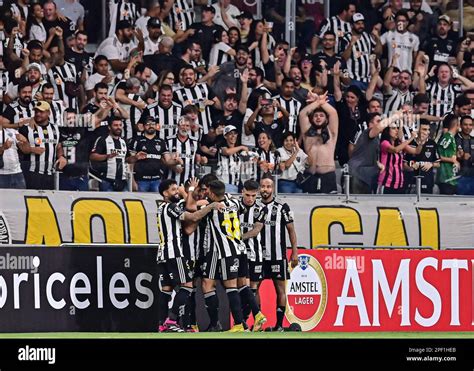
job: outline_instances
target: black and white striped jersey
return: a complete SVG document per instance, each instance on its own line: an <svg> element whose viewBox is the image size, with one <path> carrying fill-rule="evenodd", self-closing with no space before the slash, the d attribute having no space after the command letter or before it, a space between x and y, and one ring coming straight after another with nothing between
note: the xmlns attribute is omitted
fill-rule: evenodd
<svg viewBox="0 0 474 371"><path fill-rule="evenodd" d="M226 197L222 202L226 207L222 210L214 210L206 216L211 230L210 238L211 236L210 243L211 251L217 251L219 259L237 256L245 252L246 248L241 239L240 216L243 210L242 209L240 203L236 198Z"/></svg>
<svg viewBox="0 0 474 371"><path fill-rule="evenodd" d="M174 172L172 169L168 170L167 178L176 180L179 186L180 185L184 184L188 179L195 176L195 159L197 151L199 147L198 142L188 137L184 142L180 141L177 135L168 138L167 146L170 153L173 158L177 154L183 161L183 165L181 165L183 170L181 173Z"/></svg>
<svg viewBox="0 0 474 371"><path fill-rule="evenodd" d="M370 56L373 52L376 45L374 38L366 32L363 32L359 39L352 47L352 52L350 57L347 61L347 66L349 73L351 79L364 82L369 82L371 74L370 71ZM351 42L352 33L348 33L341 39L341 49L344 51Z"/></svg>
<svg viewBox="0 0 474 371"><path fill-rule="evenodd" d="M242 159L239 152L228 156L224 155L222 151L228 145L224 145L218 149L218 165L216 173L217 178L226 184L234 185L238 186L241 182L241 171Z"/></svg>
<svg viewBox="0 0 474 371"><path fill-rule="evenodd" d="M245 205L242 199L240 201L242 209L245 211L240 214L240 224L242 235L250 231L254 228L256 223L264 223L264 220L267 210L265 206L258 202L255 202L254 205L250 206ZM255 262L263 262L263 252L261 242L261 232L257 236L246 240L244 240L247 250L248 260Z"/></svg>
<svg viewBox="0 0 474 371"><path fill-rule="evenodd" d="M280 161L280 153L277 151L266 151L260 148L257 148L256 151L259 157L259 161L264 161L268 163L273 165L271 170L270 168L268 173L273 173L273 170L278 169L278 168ZM257 176L257 181L260 181L264 174L265 174L263 169L259 167L258 169Z"/></svg>
<svg viewBox="0 0 474 371"><path fill-rule="evenodd" d="M198 257L201 240L201 229L199 225L193 233L189 235L183 232L182 233L182 247L183 255L187 260L192 261L196 261ZM182 200L177 203L181 205L185 210L185 205L186 201Z"/></svg>
<svg viewBox="0 0 474 371"><path fill-rule="evenodd" d="M178 103L184 107L191 104L198 106L200 112L198 116L198 124L202 127L204 135L208 133L212 127L212 123L210 111L210 106L205 105L205 101L214 99L215 95L210 86L205 83L199 83L191 87L183 87L179 88L174 92L175 96L174 100Z"/></svg>
<svg viewBox="0 0 474 371"><path fill-rule="evenodd" d="M122 20L128 20L133 26L140 15L140 10L135 3L128 0L110 0L109 3L110 27L109 33L109 37L115 35L117 23Z"/></svg>
<svg viewBox="0 0 474 371"><path fill-rule="evenodd" d="M294 217L288 205L288 204L280 202L274 198L270 203L266 204L262 202L262 203L267 209L264 219L264 226L261 232L261 242L263 250L264 260L285 260L287 247L286 244L286 226L294 221Z"/></svg>
<svg viewBox="0 0 474 371"><path fill-rule="evenodd" d="M182 107L178 103L172 102L171 106L167 108L162 107L158 101L148 106L144 109L138 122L145 124L148 117L153 117L158 124L159 124L158 133L159 138L165 140L172 136L176 135L177 131L177 127L178 121L181 116Z"/></svg>
<svg viewBox="0 0 474 371"><path fill-rule="evenodd" d="M26 21L28 17L29 12L29 8L28 5L24 5L24 6L14 3L13 2L10 6L11 11L13 18L21 18L22 21Z"/></svg>
<svg viewBox="0 0 474 371"><path fill-rule="evenodd" d="M214 44L210 52L209 62L209 66L220 66L220 65L229 61L233 60L233 57L230 55L228 53L231 48L228 44L226 44L223 42L219 42L215 44Z"/></svg>
<svg viewBox="0 0 474 371"><path fill-rule="evenodd" d="M345 34L350 33L352 29L351 24L342 20L338 16L334 16L324 20L321 24L319 32L317 35L321 40L327 31L332 31L335 33L336 37L335 49L336 53L340 53L342 51L341 46L341 40Z"/></svg>
<svg viewBox="0 0 474 371"><path fill-rule="evenodd" d="M120 103L120 106L129 114L129 118L124 120L124 129L122 133L122 137L127 141L131 139L135 136L137 131L136 127L142 114L141 110L137 106ZM131 93L126 96L130 99L136 102L143 102L142 98L137 94L133 94Z"/></svg>
<svg viewBox="0 0 474 371"><path fill-rule="evenodd" d="M454 101L457 96L462 93L461 86L456 84L449 84L443 88L438 82L434 82L427 85L426 93L429 95L431 102L430 102L428 114L433 116L442 117L446 114L452 111L454 107Z"/></svg>
<svg viewBox="0 0 474 371"><path fill-rule="evenodd" d="M30 118L34 116L33 104L31 103L26 106L20 104L18 100L6 106L5 111L1 115L9 120L11 124L17 123L23 119Z"/></svg>
<svg viewBox="0 0 474 371"><path fill-rule="evenodd" d="M75 65L69 62L65 62L62 66L57 65L51 68L48 73L54 88L55 94L55 98L63 101L66 107L78 110L78 101L79 91L75 89L79 87L78 80L78 76Z"/></svg>
<svg viewBox="0 0 474 371"><path fill-rule="evenodd" d="M195 22L194 0L174 0L174 4L170 11L168 18L168 23L171 29L174 31L178 22L181 22L181 27L184 32Z"/></svg>
<svg viewBox="0 0 474 371"><path fill-rule="evenodd" d="M404 104L411 104L413 98L413 94L408 89L405 93L395 88L392 88L392 95L384 95L384 114L389 115L396 111L400 110Z"/></svg>
<svg viewBox="0 0 474 371"><path fill-rule="evenodd" d="M9 83L9 76L8 71L4 70L0 71L0 95L2 98L5 92L6 94ZM1 102L0 100L0 115L2 111L3 112L4 105L3 104L3 98Z"/></svg>
<svg viewBox="0 0 474 371"><path fill-rule="evenodd" d="M121 138L116 139L109 135L105 137L99 137L95 142L92 151L93 153L104 154L117 154L116 156L100 162L91 161L91 169L99 178L111 181L120 180L126 180L127 165L125 161L129 154L126 142Z"/></svg>
<svg viewBox="0 0 474 371"><path fill-rule="evenodd" d="M19 132L27 139L30 146L37 148L43 148L46 150L40 155L32 153L23 157L23 169L28 172L45 175L53 175L54 165L56 161L56 149L59 142L59 132L58 127L49 122L44 126L33 124L19 128Z"/></svg>
<svg viewBox="0 0 474 371"><path fill-rule="evenodd" d="M287 110L289 114L288 125L288 131L292 132L298 136L299 134L298 116L302 106L301 102L294 98L286 99L280 95L275 96L271 99L278 99L282 107L283 107Z"/></svg>
<svg viewBox="0 0 474 371"><path fill-rule="evenodd" d="M204 75L202 73L198 72L197 68L204 66L207 72L208 66L203 58L199 61L196 61L192 60L189 62L191 66L195 69L196 77L197 80L201 79Z"/></svg>
<svg viewBox="0 0 474 371"><path fill-rule="evenodd" d="M49 118L50 122L56 126L60 127L64 127L65 125L64 117L65 113L65 108L64 104L62 100L54 100L50 103L50 107L51 109Z"/></svg>
<svg viewBox="0 0 474 371"><path fill-rule="evenodd" d="M157 258L157 262L163 262L181 257L183 257L182 240L181 216L185 211L185 204L180 202L176 203L158 202L157 223L159 239L159 244Z"/></svg>

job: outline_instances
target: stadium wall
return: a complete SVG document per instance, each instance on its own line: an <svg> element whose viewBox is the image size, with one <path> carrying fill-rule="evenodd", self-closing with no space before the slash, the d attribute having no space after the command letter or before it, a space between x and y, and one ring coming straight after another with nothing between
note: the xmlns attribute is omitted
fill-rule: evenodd
<svg viewBox="0 0 474 371"><path fill-rule="evenodd" d="M299 247L312 248L323 245L358 246L364 245L389 246L427 246L437 249L465 247L474 247L474 235L472 225L474 218L474 199L458 197L425 197L418 203L414 197L363 196L353 197L347 203L344 196L283 196L278 198L288 203L294 215ZM10 243L58 245L65 243L81 243L142 244L158 242L155 217L159 196L155 194L37 191L2 190L0 198L0 243Z"/></svg>

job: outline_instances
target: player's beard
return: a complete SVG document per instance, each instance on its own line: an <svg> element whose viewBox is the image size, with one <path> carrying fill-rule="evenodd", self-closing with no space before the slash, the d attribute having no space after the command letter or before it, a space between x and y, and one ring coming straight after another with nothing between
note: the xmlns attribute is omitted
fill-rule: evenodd
<svg viewBox="0 0 474 371"><path fill-rule="evenodd" d="M267 200L271 198L272 195L269 193L265 192L261 192L261 196L263 200Z"/></svg>
<svg viewBox="0 0 474 371"><path fill-rule="evenodd" d="M178 196L180 195L174 195L169 198L170 202L175 203L179 202L182 199Z"/></svg>

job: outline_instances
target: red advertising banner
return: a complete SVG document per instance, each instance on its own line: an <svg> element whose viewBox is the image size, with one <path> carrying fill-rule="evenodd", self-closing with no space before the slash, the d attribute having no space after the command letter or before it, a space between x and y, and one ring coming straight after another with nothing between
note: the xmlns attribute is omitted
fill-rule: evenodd
<svg viewBox="0 0 474 371"><path fill-rule="evenodd" d="M474 250L452 251L426 251L386 250L362 251L300 250L298 266L291 270L291 279L287 281L287 307L284 326L294 323L299 323L304 331L341 331L353 332L376 331L474 331ZM262 310L268 317L268 325L273 326L275 322L276 295L271 281L267 280L262 283L260 290Z"/></svg>

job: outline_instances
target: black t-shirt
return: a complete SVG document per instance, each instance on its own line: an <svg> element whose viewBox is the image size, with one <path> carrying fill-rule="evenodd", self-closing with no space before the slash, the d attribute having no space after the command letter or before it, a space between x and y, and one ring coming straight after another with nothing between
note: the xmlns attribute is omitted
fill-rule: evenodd
<svg viewBox="0 0 474 371"><path fill-rule="evenodd" d="M63 128L58 129L60 130L59 142L62 144L64 155L68 162L62 171L65 176L70 177L78 177L87 175L89 164L89 149L91 145L91 139L92 135L87 128Z"/></svg>
<svg viewBox="0 0 474 371"><path fill-rule="evenodd" d="M78 53L70 48L66 48L65 53L65 60L73 64L76 68L78 75L81 76L84 68L86 68L87 73L90 75L92 74L92 68L91 60L92 58L90 54L86 52L82 53Z"/></svg>
<svg viewBox="0 0 474 371"><path fill-rule="evenodd" d="M164 169L162 159L164 154L169 152L166 142L160 139L156 136L151 140L144 135L136 137L132 138L129 144L129 150L137 152L143 152L147 153L147 158L136 162L134 167L135 179L140 180L148 180L159 179L162 177Z"/></svg>
<svg viewBox="0 0 474 371"><path fill-rule="evenodd" d="M161 71L167 69L171 69L171 70L175 76L179 76L181 69L190 65L183 60L171 54L154 54L150 55L147 55L143 57L145 65L151 69L155 74L159 75Z"/></svg>
<svg viewBox="0 0 474 371"><path fill-rule="evenodd" d="M274 120L270 125L264 124L262 120L255 123L255 127L252 132L255 137L255 142L258 143L258 137L260 133L265 132L268 134L277 148L281 147L283 144L283 134L286 132L287 128L286 120Z"/></svg>
<svg viewBox="0 0 474 371"><path fill-rule="evenodd" d="M430 60L429 65L429 70L434 65L438 65L442 63L448 63L448 57L456 57L457 47L457 40L449 37L445 39L438 37L432 37L426 40L421 49L429 56Z"/></svg>
<svg viewBox="0 0 474 371"><path fill-rule="evenodd" d="M65 43L66 40L69 36L73 35L76 30L76 26L74 22L68 18L67 17L65 21L64 21L57 19L53 21L49 21L45 19L44 18L42 22L45 28L47 36L48 34L49 36L49 30L54 27L58 26L62 28L63 32L63 42ZM59 40L57 36L56 35L53 39L51 47L52 46L58 46L59 44Z"/></svg>
<svg viewBox="0 0 474 371"><path fill-rule="evenodd" d="M109 132L108 122L105 120L101 122L99 127L95 128L92 132L91 146L92 146L94 142L98 137L106 136L110 133ZM94 114L101 108L94 103L90 103L83 109L82 113L90 113Z"/></svg>
<svg viewBox="0 0 474 371"><path fill-rule="evenodd" d="M312 61L313 65L320 73L322 70L320 63L323 59L327 65L326 67L328 70L333 69L334 66L339 60L340 64L340 70L343 74L347 72L347 67L346 62L341 56L336 54L332 56L329 56L322 51L312 56ZM334 78L332 74L328 74L328 80L327 85L329 94L334 94L334 85L333 80Z"/></svg>
<svg viewBox="0 0 474 371"><path fill-rule="evenodd" d="M242 132L242 125L244 117L237 109L231 115L225 116L223 111L218 110L214 110L212 118L212 123L213 128L217 128L217 127L222 125L224 126L231 125L235 126L240 136Z"/></svg>
<svg viewBox="0 0 474 371"><path fill-rule="evenodd" d="M469 154L472 156L468 160L464 160L464 159L460 161L461 165L461 175L473 177L474 175L474 137L470 136L468 138L464 138L460 132L455 136L457 148L463 150L465 154Z"/></svg>
<svg viewBox="0 0 474 371"><path fill-rule="evenodd" d="M192 39L201 45L202 51L202 55L206 62L209 62L209 57L212 46L214 42L215 36L214 36L217 31L222 29L222 27L218 25L213 24L212 26L207 26L201 23L194 23L189 27L192 29L196 29Z"/></svg>
<svg viewBox="0 0 474 371"><path fill-rule="evenodd" d="M408 153L405 154L405 160L410 167L414 162L422 163L423 162L429 162L433 163L440 160L440 158L437 149L437 145L435 141L430 138L423 146L422 151L417 155L412 155ZM414 176L423 176L422 183L422 191L427 189L431 190L434 185L434 175L433 168L427 171L423 171L420 164L420 168L411 172L404 172L407 176L406 184L416 184ZM413 142L409 145L415 149L417 146L417 142Z"/></svg>

